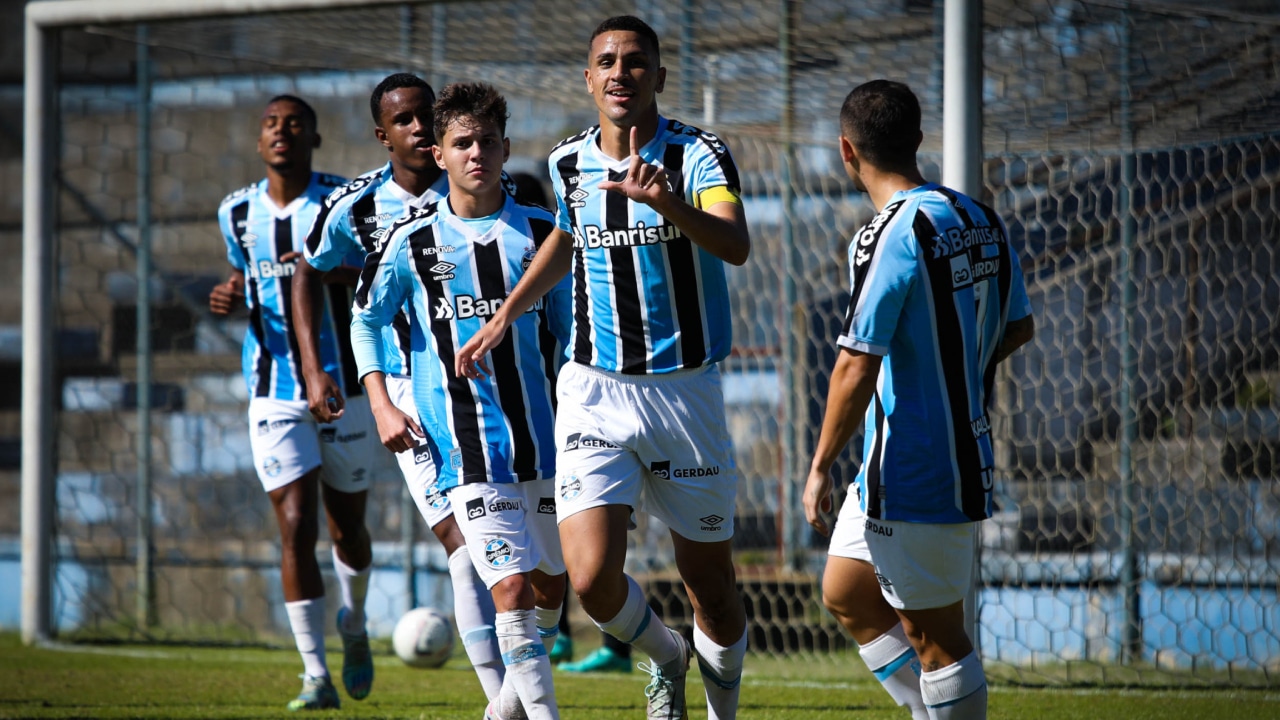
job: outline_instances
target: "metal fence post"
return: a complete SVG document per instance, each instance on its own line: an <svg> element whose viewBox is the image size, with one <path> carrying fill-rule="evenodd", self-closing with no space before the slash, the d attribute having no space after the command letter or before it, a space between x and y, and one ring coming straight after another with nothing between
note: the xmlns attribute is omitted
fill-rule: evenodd
<svg viewBox="0 0 1280 720"><path fill-rule="evenodd" d="M149 628L156 624L156 612L153 559L152 472L151 432L152 404L151 391L152 385L151 298L151 72L147 25L141 23L137 28L136 80L137 84L137 205L136 324L137 380L136 401L138 418L137 441L136 511L137 515L136 568L137 622L140 628Z"/></svg>

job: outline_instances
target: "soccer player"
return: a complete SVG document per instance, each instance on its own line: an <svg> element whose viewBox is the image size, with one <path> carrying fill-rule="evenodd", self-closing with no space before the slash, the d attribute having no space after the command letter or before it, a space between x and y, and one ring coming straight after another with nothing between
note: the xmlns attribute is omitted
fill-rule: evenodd
<svg viewBox="0 0 1280 720"><path fill-rule="evenodd" d="M649 655L648 717L668 719L686 716L684 689L691 648L684 638L668 629L650 610L638 584L622 571L631 508L644 509L670 527L677 565L695 612L694 645L705 681L709 718L734 718L747 639L743 603L737 591L730 546L737 482L717 363L730 352L731 326L724 263L743 264L750 252L737 171L725 144L717 136L659 115L656 99L666 80L655 31L635 16L616 16L603 21L592 33L585 80L598 108L599 125L561 142L549 156L559 227L543 245L525 277L486 326L457 355L458 370L474 377L487 368L484 358L497 347L509 326L572 269L574 300L570 357L559 377L557 508L569 577L586 613L606 632Z"/></svg>
<svg viewBox="0 0 1280 720"><path fill-rule="evenodd" d="M287 613L304 666L303 691L287 705L292 710L339 708L339 699L326 667L324 647L324 584L314 552L318 534L317 502L322 496L333 546L333 559L343 597L343 613L362 605L368 576L349 570L371 566L370 538L364 524L364 510L370 478L367 462L378 450L367 402L328 422L318 423L307 410L307 395L291 313L291 284L304 239L326 196L346 180L311 171L312 152L320 145L316 114L306 101L284 94L270 100L261 117L257 150L266 165L266 179L230 194L221 204L217 215L233 270L228 280L212 289L210 311L224 316L246 303L250 321L243 351L243 370L248 387L251 450L258 475L273 504L282 539L281 572ZM318 364L351 392L359 393L345 337L335 332L332 310L349 310L327 307L318 315Z"/></svg>
<svg viewBox="0 0 1280 720"><path fill-rule="evenodd" d="M345 402L340 386L319 363L321 300L326 281L331 295L356 284L360 270L342 263L354 254L363 266L364 255L379 253L393 222L411 209L428 207L448 193L448 178L435 162L432 107L436 95L427 82L412 74L396 73L381 80L369 97L375 136L389 153L389 163L335 190L327 199L307 239L304 263L300 263L293 287L293 309L310 410L320 422L341 416ZM494 632L494 611L489 593L474 570L448 500L436 484L436 470L425 447L415 445L394 455L421 515L446 551L454 595L454 616L467 653L487 696L494 699L503 682L503 667ZM406 305L382 330L386 385L393 403L411 417L417 417L410 381L410 308ZM373 678L363 612L341 614L338 627L344 644L343 681L352 697L367 695ZM354 574L367 577L367 568ZM352 307L349 297L343 309Z"/></svg>
<svg viewBox="0 0 1280 720"><path fill-rule="evenodd" d="M829 534L823 513L831 511L832 463L866 416L863 462L854 484L856 495L844 503L834 528L823 584L824 603L858 643L863 659L896 703L909 707L915 720L985 719L987 694L984 671L963 624L963 599L971 581L976 524L991 514L994 459L987 410L996 365L1033 336L1034 325L1018 258L994 210L954 190L924 180L915 157L922 138L920 105L907 85L876 79L852 89L842 105L840 150L846 171L859 191L867 192L878 214L849 243L852 289L822 427L802 499L807 520L818 532Z"/></svg>
<svg viewBox="0 0 1280 720"><path fill-rule="evenodd" d="M495 350L495 374L471 380L454 373L454 358L460 341L469 336L501 306L553 226L549 211L514 201L501 187L501 170L510 150L505 131L508 114L505 100L490 85L456 84L444 87L434 108L435 159L449 174L450 194L429 208L415 210L394 225L381 256L369 255L357 294L351 332L362 378L371 396L381 436L391 450L402 451L422 439L439 474L437 484L448 495L473 564L491 592L497 612L495 626L505 672L502 689L486 708L485 718L557 718L558 712L545 642L553 641L565 589L564 568L555 521L554 480L556 449L554 436L555 384L568 331L568 286L553 290L540 306L527 308ZM389 402L377 333L407 301L412 304L412 386L418 417L412 417Z"/></svg>

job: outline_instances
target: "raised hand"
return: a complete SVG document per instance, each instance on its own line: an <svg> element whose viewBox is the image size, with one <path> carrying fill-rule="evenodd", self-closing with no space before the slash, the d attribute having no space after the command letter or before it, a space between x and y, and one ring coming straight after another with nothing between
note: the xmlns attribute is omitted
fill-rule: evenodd
<svg viewBox="0 0 1280 720"><path fill-rule="evenodd" d="M637 129L634 125L630 131L630 162L626 177L620 182L606 180L597 185L598 189L619 193L634 201L656 207L666 201L672 193L667 177L665 169L657 165L646 163L640 158Z"/></svg>

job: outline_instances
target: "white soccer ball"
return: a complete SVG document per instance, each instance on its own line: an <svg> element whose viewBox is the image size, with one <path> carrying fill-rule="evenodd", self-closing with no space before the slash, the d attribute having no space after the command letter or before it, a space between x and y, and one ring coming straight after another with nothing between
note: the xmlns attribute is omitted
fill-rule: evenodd
<svg viewBox="0 0 1280 720"><path fill-rule="evenodd" d="M450 657L454 642L454 633L452 624L447 616L432 607L420 607L411 610L402 616L393 631L392 642L395 653L407 666L418 668L436 668L442 666Z"/></svg>

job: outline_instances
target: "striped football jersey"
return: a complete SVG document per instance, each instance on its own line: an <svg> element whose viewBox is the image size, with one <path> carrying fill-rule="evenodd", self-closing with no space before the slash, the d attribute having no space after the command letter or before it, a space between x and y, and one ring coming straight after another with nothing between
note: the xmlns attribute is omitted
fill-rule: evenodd
<svg viewBox="0 0 1280 720"><path fill-rule="evenodd" d="M440 200L448 192L448 178L444 172L422 196L414 197L394 182L391 163L364 174L333 191L324 201L324 205L306 240L305 259L317 270L327 272L354 255L359 257L362 268L365 254L380 252L392 224L412 208L423 208ZM409 374L409 335L410 321L407 305L381 330L386 348L384 356L385 371L392 374Z"/></svg>
<svg viewBox="0 0 1280 720"><path fill-rule="evenodd" d="M573 316L570 359L608 371L632 374L657 374L719 362L729 354L732 339L729 302L723 261L697 246L649 206L597 188L600 181L624 179L630 160L605 157L598 147L599 126L562 141L549 156L559 228L573 236ZM722 200L738 201L741 182L727 146L715 135L667 118L660 118L655 137L638 151L645 161L665 168L672 189L695 207L707 207Z"/></svg>
<svg viewBox="0 0 1280 720"><path fill-rule="evenodd" d="M306 400L306 393L292 318L291 280L297 263L295 259L281 260L287 253L302 252L306 235L321 209L324 198L347 180L331 175L314 172L306 191L283 209L268 197L266 179L230 194L219 204L218 222L226 244L230 264L245 275L249 325L242 353L243 372L250 396L289 400ZM350 289L339 286L326 286L324 313L320 328L320 357L323 369L334 377L347 396L361 394L346 332L335 332L335 320L344 326L349 321Z"/></svg>
<svg viewBox="0 0 1280 720"><path fill-rule="evenodd" d="M393 225L382 255L368 255L354 306L352 328L360 376L381 369L380 344L372 339L374 330L387 322L407 302L412 305L411 341L414 397L442 490L473 482L520 482L554 477L556 450L554 440L555 378L564 360L564 345L568 335L569 282L563 281L512 324L504 340L490 352L491 375L472 381L455 373L455 354L504 302L529 265L538 247L553 230L553 216L545 209L519 203L509 196L497 215L477 220L462 219L452 212L446 199L425 209L413 211Z"/></svg>
<svg viewBox="0 0 1280 720"><path fill-rule="evenodd" d="M933 183L894 194L879 214L855 235L848 248L852 290L840 346L884 357L875 395L866 415L862 466L854 486L869 518L943 524L982 520L991 515L994 459L987 408L996 367L995 354L1009 322L1031 314L1019 261L1000 219L992 209L960 193Z"/></svg>

